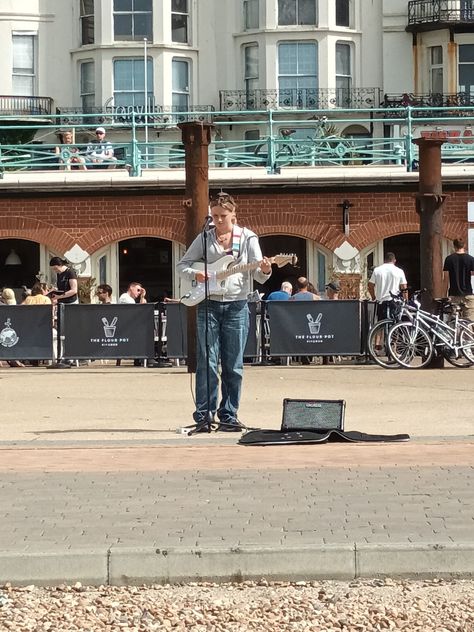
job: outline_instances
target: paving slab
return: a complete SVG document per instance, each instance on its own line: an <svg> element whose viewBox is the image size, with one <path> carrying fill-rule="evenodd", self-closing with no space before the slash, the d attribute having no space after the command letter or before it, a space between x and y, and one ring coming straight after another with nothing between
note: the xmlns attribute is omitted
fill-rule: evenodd
<svg viewBox="0 0 474 632"><path fill-rule="evenodd" d="M241 419L254 427L279 428L283 397L347 400L346 429L385 434L407 432L413 439L406 443L297 445L260 447L237 445L238 436L219 433L189 436L175 434L176 428L189 423L192 411L191 378L183 368L161 369L103 366L57 371L42 369L0 369L0 382L4 403L0 417L0 580L22 584L168 582L204 579L234 580L259 578L288 579L344 578L388 575L401 577L474 576L474 393L471 370L385 371L377 367L247 367Z"/></svg>

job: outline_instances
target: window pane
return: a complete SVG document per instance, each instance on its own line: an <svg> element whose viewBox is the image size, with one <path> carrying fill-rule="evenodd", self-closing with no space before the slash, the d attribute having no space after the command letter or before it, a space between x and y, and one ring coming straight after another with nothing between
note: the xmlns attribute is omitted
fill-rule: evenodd
<svg viewBox="0 0 474 632"><path fill-rule="evenodd" d="M298 0L298 24L305 25L316 25L316 0Z"/></svg>
<svg viewBox="0 0 474 632"><path fill-rule="evenodd" d="M152 23L149 15L145 14L134 14L134 40L141 39L145 37L151 40L152 32Z"/></svg>
<svg viewBox="0 0 474 632"><path fill-rule="evenodd" d="M298 45L298 74L316 74L316 48L314 44L310 43L303 43Z"/></svg>
<svg viewBox="0 0 474 632"><path fill-rule="evenodd" d="M114 16L114 35L116 40L125 39L131 39L132 35L132 14L125 15L119 14Z"/></svg>
<svg viewBox="0 0 474 632"><path fill-rule="evenodd" d="M184 111L188 110L189 104L188 106L189 100L189 95L180 93L173 93L172 98L172 105L177 109Z"/></svg>
<svg viewBox="0 0 474 632"><path fill-rule="evenodd" d="M188 91L189 87L188 72L188 62L185 61L173 60L172 65L172 89L182 91Z"/></svg>
<svg viewBox="0 0 474 632"><path fill-rule="evenodd" d="M474 62L474 45L470 44L466 44L468 45L460 45L459 48L459 61L462 62Z"/></svg>
<svg viewBox="0 0 474 632"><path fill-rule="evenodd" d="M187 26L188 19L187 15L178 14L174 14L172 17L172 41L180 43L188 43Z"/></svg>
<svg viewBox="0 0 474 632"><path fill-rule="evenodd" d="M336 0L336 25L341 26L350 27L350 12L349 8L350 4L350 0Z"/></svg>
<svg viewBox="0 0 474 632"><path fill-rule="evenodd" d="M296 0L278 0L278 25L292 25L296 24Z"/></svg>
<svg viewBox="0 0 474 632"><path fill-rule="evenodd" d="M292 74L297 72L297 43L293 44L279 44L279 70L280 74Z"/></svg>
<svg viewBox="0 0 474 632"><path fill-rule="evenodd" d="M114 11L132 11L133 8L133 4L132 0L114 0Z"/></svg>
<svg viewBox="0 0 474 632"><path fill-rule="evenodd" d="M441 64L443 63L443 50L441 46L434 46L436 47L431 47L430 52L431 50L431 63L432 65Z"/></svg>
<svg viewBox="0 0 474 632"><path fill-rule="evenodd" d="M33 36L13 35L12 39L13 49L13 72L27 72L33 75L34 63L34 43Z"/></svg>
<svg viewBox="0 0 474 632"><path fill-rule="evenodd" d="M443 68L433 68L431 71L431 92L439 94L443 94Z"/></svg>
<svg viewBox="0 0 474 632"><path fill-rule="evenodd" d="M115 90L119 90L121 91L129 89L132 85L133 75L133 63L127 59L123 61L115 61L114 66L114 84Z"/></svg>
<svg viewBox="0 0 474 632"><path fill-rule="evenodd" d="M474 64L464 64L459 66L459 84L460 90L468 93L472 94L474 90Z"/></svg>
<svg viewBox="0 0 474 632"><path fill-rule="evenodd" d="M351 75L350 62L350 45L346 44L336 44L336 74L341 75Z"/></svg>
<svg viewBox="0 0 474 632"><path fill-rule="evenodd" d="M94 62L88 62L86 63L82 63L80 68L81 72L81 94L89 93L93 93L95 88L94 69Z"/></svg>
<svg viewBox="0 0 474 632"><path fill-rule="evenodd" d="M245 78L258 78L258 46L248 46L244 48L245 52Z"/></svg>
<svg viewBox="0 0 474 632"><path fill-rule="evenodd" d="M258 0L246 0L244 3L244 25L245 29L250 29L259 28L259 4Z"/></svg>
<svg viewBox="0 0 474 632"><path fill-rule="evenodd" d="M13 96L34 96L34 77L16 75L12 77Z"/></svg>
<svg viewBox="0 0 474 632"><path fill-rule="evenodd" d="M133 7L134 11L144 11L151 12L152 10L152 0L134 0Z"/></svg>
<svg viewBox="0 0 474 632"><path fill-rule="evenodd" d="M172 0L172 11L176 12L187 13L188 8L187 7L187 0Z"/></svg>

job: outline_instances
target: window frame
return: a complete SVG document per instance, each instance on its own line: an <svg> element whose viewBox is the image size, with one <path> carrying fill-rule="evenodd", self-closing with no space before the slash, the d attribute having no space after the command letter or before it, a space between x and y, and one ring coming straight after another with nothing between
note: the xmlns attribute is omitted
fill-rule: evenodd
<svg viewBox="0 0 474 632"><path fill-rule="evenodd" d="M311 26L315 27L318 26L318 0L278 0L277 4L278 12L277 19L277 23L278 27L283 26ZM312 3L314 6L314 22L299 22L300 6L306 2L309 4ZM294 2L294 10L295 14L294 21L290 22L286 22L280 21L283 15L283 11L281 5L284 2Z"/></svg>
<svg viewBox="0 0 474 632"><path fill-rule="evenodd" d="M352 20L352 4L351 0L335 0L335 25L346 28L351 28ZM347 20L345 21L338 20L338 14L341 15L341 13L347 14Z"/></svg>
<svg viewBox="0 0 474 632"><path fill-rule="evenodd" d="M83 112L91 113L95 107L95 62L92 60L86 60L81 62L80 63L80 93L81 105ZM85 88L84 84L86 79L84 70L85 72L86 67L92 68L92 81L93 91L91 92L84 89ZM87 100L91 98L92 96L92 104L87 105ZM87 112L88 109L91 112Z"/></svg>
<svg viewBox="0 0 474 632"><path fill-rule="evenodd" d="M80 0L80 13L81 35L81 46L89 45L95 43L95 4L94 0ZM92 6L92 13L88 12L85 12L86 7L85 6L85 2L90 2ZM85 38L85 33L86 35L90 28L92 33L90 38ZM90 39L90 41L85 41L85 39Z"/></svg>
<svg viewBox="0 0 474 632"><path fill-rule="evenodd" d="M474 44L468 43L470 44L459 44L458 53L458 88L460 92L464 92L468 93L470 97L474 97L474 78L472 84L470 84L470 89L469 91L465 89L461 90L460 78L461 72L461 66L474 66L474 53L472 61L461 61L461 49L468 46L472 47L474 50Z"/></svg>
<svg viewBox="0 0 474 632"><path fill-rule="evenodd" d="M444 90L444 54L443 47L439 45L428 47L429 55L429 88L430 94L443 94ZM435 90L433 88L434 83L433 78L434 72L441 70L441 91ZM441 61L435 62L433 60L435 50L441 51Z"/></svg>
<svg viewBox="0 0 474 632"><path fill-rule="evenodd" d="M117 90L116 85L116 65L125 62L138 63L144 65L144 61L143 57L122 57L114 58L112 63L113 73L113 90L114 108L118 108L125 107L129 108L132 106L134 110L136 106L145 108L146 102L153 103L154 88L153 79L153 58L147 56L147 93L145 96L145 78L143 75L143 84L140 90L134 88L136 86L126 90ZM116 94L133 94L133 102L122 105L123 104L117 105ZM135 82L136 76L135 72L131 72L127 75ZM141 94L143 95L143 101L141 102L136 100L135 96Z"/></svg>
<svg viewBox="0 0 474 632"><path fill-rule="evenodd" d="M184 44L191 45L190 28L191 23L190 18L190 0L185 0L186 4L186 12L179 11L173 9L173 0L171 0L171 39L173 43ZM185 25L186 33L186 37L185 41L178 40L173 38L173 16L186 16L186 27Z"/></svg>
<svg viewBox="0 0 474 632"><path fill-rule="evenodd" d="M187 112L191 106L191 71L192 67L190 58L180 57L173 57L171 66L172 70L172 86L171 99L173 111ZM188 85L183 89L176 89L174 83L174 71L175 63L181 63L186 64L187 70L187 81ZM175 106L174 99L175 95L185 95L187 104L186 109L182 110L181 105L176 104L177 109L175 111Z"/></svg>
<svg viewBox="0 0 474 632"><path fill-rule="evenodd" d="M278 42L277 47L277 55L278 71L277 76L279 101L280 107L283 101L288 101L288 98L285 98L285 94L290 95L292 91L296 91L291 97L292 104L290 107L298 107L298 91L303 90L314 90L316 96L319 89L319 42L316 40L288 40ZM298 51L301 46L306 45L311 45L314 49L314 53L312 56L315 60L315 74L302 73L290 74L281 72L280 57L280 51L282 46L289 46L296 46L296 61L297 65L301 63L299 59L299 55ZM281 87L281 80L287 78L296 78L296 85L293 87ZM299 85L300 79L314 77L314 86L310 87L306 86L304 87ZM302 102L307 101L304 98Z"/></svg>
<svg viewBox="0 0 474 632"><path fill-rule="evenodd" d="M145 11L141 10L135 10L134 7L135 0L131 0L133 9L126 11L115 10L115 4L116 0L113 0L112 12L113 14L113 32L114 42L121 41L142 41L146 38L149 42L153 42L153 0L149 0L150 4L150 9ZM131 33L127 36L118 37L116 31L116 16L123 16L126 15L131 15ZM150 31L144 34L135 35L135 17L141 16L143 15L148 15L149 17L148 23Z"/></svg>
<svg viewBox="0 0 474 632"><path fill-rule="evenodd" d="M14 30L12 33L12 92L14 96L36 96L37 90L38 37L38 33L35 31L18 31ZM15 66L15 40L19 38L28 38L31 42L31 50L32 64L30 68L20 68L19 66ZM24 79L25 77L29 78L31 83L30 90L31 94L25 94L24 91L20 94L16 94L15 83L15 78L20 78Z"/></svg>
<svg viewBox="0 0 474 632"><path fill-rule="evenodd" d="M337 41L335 45L335 69L336 105L338 107L350 107L350 93L352 89L353 81L353 53L352 49L353 47L351 43L346 41ZM349 73L342 72L338 72L337 61L338 63L338 47L344 47L348 52ZM348 93L347 95L349 103L345 102L343 92L346 89ZM340 86L338 80L347 81L348 85L346 86Z"/></svg>
<svg viewBox="0 0 474 632"><path fill-rule="evenodd" d="M243 45L243 57L244 83L246 94L249 94L249 92L258 88L259 72L259 46L257 42L250 42ZM248 53L252 49L256 49L256 74L254 75L248 74L248 61L249 61L247 57ZM253 86L252 82L257 82Z"/></svg>
<svg viewBox="0 0 474 632"><path fill-rule="evenodd" d="M245 31L259 29L260 27L260 22L259 15L260 9L259 0L243 0L243 30ZM251 23L251 18L256 16L256 24ZM253 12L251 7L254 7Z"/></svg>

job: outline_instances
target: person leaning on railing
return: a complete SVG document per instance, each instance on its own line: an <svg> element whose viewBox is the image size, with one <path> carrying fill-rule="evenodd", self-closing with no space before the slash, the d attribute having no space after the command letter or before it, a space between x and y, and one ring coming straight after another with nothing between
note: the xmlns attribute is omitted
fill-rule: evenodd
<svg viewBox="0 0 474 632"><path fill-rule="evenodd" d="M58 132L59 139L61 143L61 146L56 146L55 153L60 156L60 169L70 171L74 165L80 170L87 170L85 158L81 155L78 147L74 145L74 133L70 130Z"/></svg>

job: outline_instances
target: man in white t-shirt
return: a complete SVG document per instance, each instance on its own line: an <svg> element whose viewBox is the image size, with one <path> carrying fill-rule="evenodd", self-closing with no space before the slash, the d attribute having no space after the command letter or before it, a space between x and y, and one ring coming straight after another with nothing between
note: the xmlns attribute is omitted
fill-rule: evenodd
<svg viewBox="0 0 474 632"><path fill-rule="evenodd" d="M392 294L397 294L402 290L404 298L407 298L407 282L404 271L395 265L396 261L395 255L391 252L387 252L384 259L384 263L374 269L368 284L368 290L372 300L377 300L377 315L378 319L388 318L392 315L390 310L393 300Z"/></svg>
<svg viewBox="0 0 474 632"><path fill-rule="evenodd" d="M119 303L124 304L136 304L137 302L142 303L146 303L146 290L142 287L140 283L133 282L128 285L127 291L120 295L119 299Z"/></svg>

